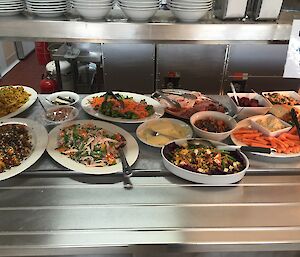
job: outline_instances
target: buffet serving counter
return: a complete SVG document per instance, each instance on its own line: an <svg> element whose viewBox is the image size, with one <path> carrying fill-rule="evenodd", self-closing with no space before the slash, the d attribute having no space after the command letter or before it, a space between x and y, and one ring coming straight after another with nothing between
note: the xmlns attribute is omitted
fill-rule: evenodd
<svg viewBox="0 0 300 257"><path fill-rule="evenodd" d="M124 190L121 173L103 176L91 176L67 170L55 162L45 153L35 165L17 176L0 182L0 256L33 256L105 254L131 254L141 257L146 250L155 256L159 254L213 252L300 251L300 199L300 158L295 158L281 161L268 159L250 159L250 169L244 179L237 184L215 187L207 185L190 183L174 176L164 168L159 149L155 149L138 142L140 149L140 156L133 168L135 173L131 179L133 186L133 190ZM40 121L41 106L37 101L33 106L18 117L29 118ZM117 124L135 136L136 125L128 125ZM228 97L214 96L221 102L227 105L229 101ZM80 110L80 119L90 119L92 118Z"/></svg>

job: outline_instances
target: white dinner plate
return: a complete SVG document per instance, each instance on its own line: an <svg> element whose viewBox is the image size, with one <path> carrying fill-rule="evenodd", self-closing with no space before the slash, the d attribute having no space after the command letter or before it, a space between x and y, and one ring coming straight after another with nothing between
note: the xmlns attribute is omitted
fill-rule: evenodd
<svg viewBox="0 0 300 257"><path fill-rule="evenodd" d="M4 172L0 173L0 180L4 180L17 175L18 174L27 169L31 166L41 157L45 150L48 142L48 135L47 131L44 126L37 122L29 119L13 118L14 119L9 119L1 120L0 123L0 127L1 125L10 124L22 124L27 126L28 127L29 135L31 135L32 139L32 143L33 147L31 155L26 159L22 161L22 163L18 166L13 167L9 169Z"/></svg>
<svg viewBox="0 0 300 257"><path fill-rule="evenodd" d="M254 152L250 153L252 154L266 157L275 158L291 158L300 157L300 152L298 153L289 153L291 154L278 153L274 152L270 154ZM263 115L258 115L256 116L250 117L239 122L238 123L235 130L236 130L242 127L246 127L251 128L251 124L250 120L253 118L261 118L265 116ZM235 137L233 133L231 135L231 139L234 144L240 146L245 146L246 144L240 141Z"/></svg>
<svg viewBox="0 0 300 257"><path fill-rule="evenodd" d="M139 152L139 148L137 143L133 136L123 129L117 126L103 121L91 120L79 120L68 122L56 127L50 131L49 136L49 142L47 147L47 151L52 158L57 162L68 169L87 174L96 175L101 175L110 174L122 171L122 164L119 159L116 165L101 167L88 167L73 160L62 154L55 149L58 147L57 141L60 130L71 125L78 124L82 125L87 124L92 124L100 128L104 129L112 134L116 133L120 133L126 140L126 145L124 148L124 153L129 165L133 165L137 159Z"/></svg>
<svg viewBox="0 0 300 257"><path fill-rule="evenodd" d="M37 92L32 88L24 86L20 86L23 87L26 92L30 94L28 101L15 111L4 116L0 118L0 120L4 119L11 118L23 112L29 108L30 106L34 104L37 98ZM5 88L4 87L3 85L0 89L1 91L1 88ZM19 86L12 86L15 87L21 87Z"/></svg>
<svg viewBox="0 0 300 257"><path fill-rule="evenodd" d="M90 104L89 100L90 100L94 97L101 96L105 94L107 92L102 92L93 94L86 97L82 100L81 105L84 111L90 115L99 119L105 120L113 122L126 123L142 123L148 120L162 117L164 113L164 107L158 102L150 97L143 95L134 93L115 91L112 93L117 94L119 94L126 97L132 97L135 101L140 102L141 100L145 100L146 101L148 105L152 105L154 108L154 114L148 117L141 119L130 119L116 118L104 115L94 110Z"/></svg>

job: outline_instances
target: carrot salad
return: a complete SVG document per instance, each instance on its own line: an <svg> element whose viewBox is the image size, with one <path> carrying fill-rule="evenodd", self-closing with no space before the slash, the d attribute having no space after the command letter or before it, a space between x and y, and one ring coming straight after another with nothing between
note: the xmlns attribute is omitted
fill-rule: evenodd
<svg viewBox="0 0 300 257"><path fill-rule="evenodd" d="M300 153L300 140L297 131L296 127L293 127L290 131L286 133L282 133L279 137L272 137L263 135L262 133L254 129L245 127L235 130L233 134L236 139L240 141L249 146L269 148L274 148L279 153L289 154L292 153Z"/></svg>
<svg viewBox="0 0 300 257"><path fill-rule="evenodd" d="M137 102L131 98L125 97L120 95L121 101L111 97L107 98L107 103L106 101L104 105L105 97L103 96L98 97L94 97L89 101L93 109L105 115L118 118L131 119L142 119L152 115L154 113L154 109L152 105L148 105L146 101L144 100Z"/></svg>

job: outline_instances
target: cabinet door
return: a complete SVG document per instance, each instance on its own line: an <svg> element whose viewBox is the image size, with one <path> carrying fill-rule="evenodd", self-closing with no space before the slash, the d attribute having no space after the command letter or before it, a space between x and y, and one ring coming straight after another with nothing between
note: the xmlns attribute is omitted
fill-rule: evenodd
<svg viewBox="0 0 300 257"><path fill-rule="evenodd" d="M252 89L259 92L263 91L282 90L298 90L299 86L299 82L295 79L285 79L282 77L286 60L288 45L284 44L269 45L265 44L234 44L231 46L228 70L227 89L229 90L228 82L232 79L232 75L236 72L244 72L249 74L246 91L250 91Z"/></svg>
<svg viewBox="0 0 300 257"><path fill-rule="evenodd" d="M219 93L222 77L225 55L226 45L207 45L185 44L160 44L157 48L157 87L162 87L164 83L164 79L167 75L169 71L175 71L180 73L180 87L191 90L197 90L209 94L215 94Z"/></svg>
<svg viewBox="0 0 300 257"><path fill-rule="evenodd" d="M155 57L155 45L151 44L103 44L103 56L104 84L105 90L118 90L135 92L140 93L152 93L154 89L154 79Z"/></svg>

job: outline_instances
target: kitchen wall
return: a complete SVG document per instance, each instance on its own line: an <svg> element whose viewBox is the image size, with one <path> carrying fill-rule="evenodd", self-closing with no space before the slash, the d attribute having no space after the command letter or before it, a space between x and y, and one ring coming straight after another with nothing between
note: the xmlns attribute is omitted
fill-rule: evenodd
<svg viewBox="0 0 300 257"><path fill-rule="evenodd" d="M10 41L0 41L0 77L5 75L10 69L16 65L19 61L15 47L15 46L14 42Z"/></svg>

